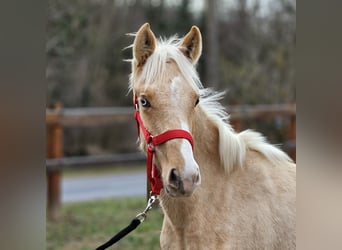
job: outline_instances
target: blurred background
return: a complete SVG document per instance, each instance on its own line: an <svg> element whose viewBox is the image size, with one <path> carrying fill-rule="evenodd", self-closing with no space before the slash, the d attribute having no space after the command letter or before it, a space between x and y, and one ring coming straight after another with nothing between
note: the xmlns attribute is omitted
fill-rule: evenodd
<svg viewBox="0 0 342 250"><path fill-rule="evenodd" d="M125 1L115 0L48 0L46 55L47 65L46 71L47 83L47 105L50 109L58 101L65 107L94 107L130 106L132 102L131 95L127 96L128 78L130 71L130 64L122 60L132 58L131 49L122 50L133 42L133 38L125 34L136 31L145 22L149 22L157 37L177 34L181 36L187 33L192 25L198 25L203 35L203 53L198 65L198 70L204 86L222 90L228 90L226 98L221 102L225 105L234 104L261 104L290 103L295 101L294 68L294 54L296 19L295 0L217 0L213 1L195 0L129 0ZM65 155L82 155L117 151L124 152L134 150L135 144L131 137L116 144L117 138L123 134L134 134L134 125L127 128L127 124L111 124L111 126L98 129L66 129L65 146ZM122 133L124 127L131 132Z"/></svg>
<svg viewBox="0 0 342 250"><path fill-rule="evenodd" d="M87 178L112 175L143 190L139 193L123 195L126 186L105 186L106 192L122 191L120 196L139 196L138 200L129 197L129 205L122 205L121 210L132 211L133 215L125 217L122 226L126 225L134 214L144 207L144 198L146 194L143 157L137 153L135 122L133 118L132 98L128 91L128 77L131 65L123 60L132 58L131 49L123 49L133 43L133 38L125 34L136 32L143 23L149 22L156 36L168 37L177 33L180 38L187 33L192 25L196 25L201 29L203 40L203 53L197 68L204 86L228 92L221 103L232 113L232 124L238 130L251 128L264 133L271 143L285 145L293 151L291 156L295 159L295 113L294 52L296 37L296 0L125 0L48 0L46 32L46 68L47 90L46 97L47 113L48 205L47 249L87 249L91 249L112 235L120 226L119 222L106 229L108 217L98 218L99 214L107 214L113 222L119 218L112 213L118 203L105 200L100 209L90 200L106 197L88 195L99 186L83 181ZM147 249L158 249L158 225L151 231L155 238L147 243L143 231L128 241L146 244ZM88 187L86 198L67 198L72 190ZM76 241L82 235L99 231L103 230L92 242ZM136 161L122 164L118 163L118 156L125 156ZM99 183L113 183L119 180L100 179ZM137 175L135 179L125 179L127 168L130 176ZM118 249L138 249L131 246L122 245ZM97 161L90 157L98 157L101 166L92 163ZM82 206L76 202L87 200ZM155 220L160 221L161 216Z"/></svg>

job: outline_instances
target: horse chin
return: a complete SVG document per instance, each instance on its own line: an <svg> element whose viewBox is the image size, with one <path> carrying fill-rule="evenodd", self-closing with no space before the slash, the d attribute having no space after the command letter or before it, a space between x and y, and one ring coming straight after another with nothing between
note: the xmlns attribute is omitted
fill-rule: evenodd
<svg viewBox="0 0 342 250"><path fill-rule="evenodd" d="M193 194L195 190L194 190L190 192L185 192L180 190L176 190L171 187L165 187L164 189L166 194L170 196L171 197L175 198L180 197L178 198L183 197L189 197L193 195L191 194Z"/></svg>

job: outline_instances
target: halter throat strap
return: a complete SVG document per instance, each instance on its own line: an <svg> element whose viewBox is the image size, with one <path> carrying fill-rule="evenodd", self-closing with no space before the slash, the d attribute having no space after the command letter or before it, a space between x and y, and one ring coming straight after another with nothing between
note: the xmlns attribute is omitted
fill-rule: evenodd
<svg viewBox="0 0 342 250"><path fill-rule="evenodd" d="M143 124L140 114L138 101L136 95L134 95L134 105L135 109L134 116L136 120L137 124L138 137L140 138L140 131L142 131L145 141L147 145L147 175L149 180L151 184L151 188L152 194L160 195L160 191L163 187L161 175L158 169L153 163L154 147L173 139L187 139L191 145L194 150L194 144L192 136L188 131L180 129L169 130L153 137Z"/></svg>

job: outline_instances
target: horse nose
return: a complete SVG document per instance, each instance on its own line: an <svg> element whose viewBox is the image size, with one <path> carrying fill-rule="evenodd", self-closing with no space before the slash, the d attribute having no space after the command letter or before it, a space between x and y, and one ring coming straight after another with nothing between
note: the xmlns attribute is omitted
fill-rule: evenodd
<svg viewBox="0 0 342 250"><path fill-rule="evenodd" d="M171 190L181 194L184 195L188 195L192 194L195 189L200 183L200 175L199 171L197 171L191 175L189 176L181 176L178 170L174 168L170 170L170 171L168 179L168 186Z"/></svg>
<svg viewBox="0 0 342 250"><path fill-rule="evenodd" d="M174 189L179 189L181 185L181 179L179 174L178 173L177 169L173 168L174 169L171 169L168 180L169 180L169 186Z"/></svg>

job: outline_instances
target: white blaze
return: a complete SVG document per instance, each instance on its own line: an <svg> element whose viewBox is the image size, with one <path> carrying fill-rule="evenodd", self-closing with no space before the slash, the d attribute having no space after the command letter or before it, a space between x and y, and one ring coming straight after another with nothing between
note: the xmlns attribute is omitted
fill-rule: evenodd
<svg viewBox="0 0 342 250"><path fill-rule="evenodd" d="M181 146L181 153L183 157L184 163L184 169L182 173L181 174L183 178L186 178L190 176L190 177L196 174L199 174L199 167L197 163L194 158L191 144L190 143L187 139L184 139ZM181 123L181 128L186 131L190 132L189 129L188 125L184 122ZM199 180L199 182L198 185L200 182Z"/></svg>
<svg viewBox="0 0 342 250"><path fill-rule="evenodd" d="M199 168L198 164L197 163L194 158L192 147L190 143L187 139L183 139L181 146L181 154L183 158L184 162L184 168L181 174L182 179L187 179L191 178L197 174L199 175ZM181 79L178 75L172 79L170 86L172 102L177 103L179 102L179 98L181 97L180 88L179 84L181 83ZM181 129L182 129L190 133L189 127L187 123L183 121L181 121ZM201 181L200 175L199 178L199 182L196 184L200 184L200 179Z"/></svg>

